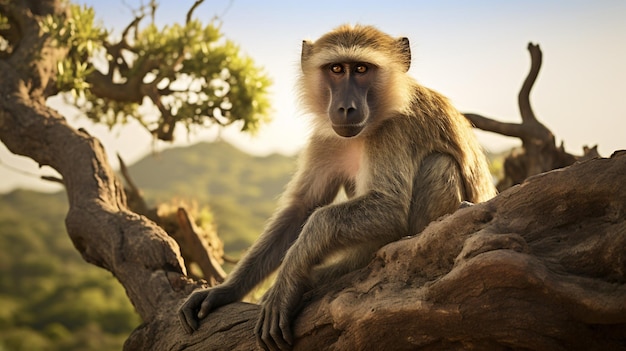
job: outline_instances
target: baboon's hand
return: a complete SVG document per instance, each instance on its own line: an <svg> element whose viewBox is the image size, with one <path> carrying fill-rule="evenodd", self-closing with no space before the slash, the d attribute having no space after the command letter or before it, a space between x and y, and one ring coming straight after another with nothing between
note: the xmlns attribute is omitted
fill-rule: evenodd
<svg viewBox="0 0 626 351"><path fill-rule="evenodd" d="M179 309L178 314L182 326L189 335L199 328L199 321L207 316L212 311L222 306L233 302L237 300L236 295L231 292L230 289L220 286L212 288L196 290L191 294Z"/></svg>
<svg viewBox="0 0 626 351"><path fill-rule="evenodd" d="M292 317L294 308L293 297L290 298L290 294L280 294L274 286L266 294L262 305L260 317L255 328L255 332L259 346L264 350L291 350L293 343L293 336L291 328Z"/></svg>

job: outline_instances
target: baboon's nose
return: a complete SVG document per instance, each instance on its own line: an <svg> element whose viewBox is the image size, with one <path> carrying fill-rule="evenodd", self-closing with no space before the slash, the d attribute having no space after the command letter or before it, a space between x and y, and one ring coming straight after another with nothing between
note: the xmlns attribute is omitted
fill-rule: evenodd
<svg viewBox="0 0 626 351"><path fill-rule="evenodd" d="M363 121L363 117L361 111L357 109L355 103L350 103L339 107L337 111L337 115L338 119L335 123L344 124L359 124Z"/></svg>
<svg viewBox="0 0 626 351"><path fill-rule="evenodd" d="M355 120L355 118L358 118L357 110L356 108L351 106L351 107L344 108L346 107L340 107L339 109L339 113L345 121L346 124L358 123L359 121Z"/></svg>

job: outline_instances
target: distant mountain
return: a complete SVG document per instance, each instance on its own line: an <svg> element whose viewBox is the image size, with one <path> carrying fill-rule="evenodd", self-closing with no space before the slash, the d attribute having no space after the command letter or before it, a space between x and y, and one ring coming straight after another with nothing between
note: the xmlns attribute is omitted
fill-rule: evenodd
<svg viewBox="0 0 626 351"><path fill-rule="evenodd" d="M0 195L0 307L0 350L90 350L99 351L120 350L126 337L140 322L125 294L124 290L110 273L86 263L71 242L65 228L64 221L68 208L66 196L63 191L51 194L25 190L16 190L10 193ZM219 235L225 243L225 250L235 258L256 239L275 207L278 197L295 169L295 158L282 156L253 157L223 142L209 144L205 143L183 148L170 149L147 157L129 167L129 172L151 206L177 198L197 201L199 206L209 205L217 222Z"/></svg>
<svg viewBox="0 0 626 351"><path fill-rule="evenodd" d="M176 198L188 201L196 201L199 206L210 206L218 226L218 234L224 242L227 253L237 256L254 241L277 206L277 200L295 170L296 164L295 157L289 157L276 154L264 157L253 156L244 152L225 142L200 143L187 147L173 148L147 156L129 167L129 171L135 183L142 191L149 205L153 207ZM38 202L60 201L59 208L67 208L64 194L50 196L42 193L32 192L29 198L42 198ZM30 208L20 208L24 203L16 204L16 211L24 211L41 218L49 215L45 213L39 213ZM501 168L501 155L488 155L494 168ZM13 201L10 194L0 195L0 201ZM493 169L494 174L500 169Z"/></svg>
<svg viewBox="0 0 626 351"><path fill-rule="evenodd" d="M187 147L169 149L154 155L148 156L129 167L129 171L136 184L143 192L150 206L176 198L197 201L199 205L209 205L215 215L219 235L225 243L226 250L237 257L242 249L247 248L261 232L265 223L276 207L278 198L295 170L295 158L278 155L272 155L264 157L251 156L225 142L201 143Z"/></svg>

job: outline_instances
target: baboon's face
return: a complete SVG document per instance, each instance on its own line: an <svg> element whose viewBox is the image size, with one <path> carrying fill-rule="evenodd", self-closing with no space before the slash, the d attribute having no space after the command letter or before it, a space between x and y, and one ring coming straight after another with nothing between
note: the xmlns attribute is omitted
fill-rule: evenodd
<svg viewBox="0 0 626 351"><path fill-rule="evenodd" d="M333 130L339 135L343 137L355 137L364 129L367 124L370 117L371 111L369 104L378 68L373 64L362 62L335 62L321 67L324 81L327 85L330 97L328 104L328 116L331 122Z"/></svg>
<svg viewBox="0 0 626 351"><path fill-rule="evenodd" d="M410 66L411 57L409 41L405 38L394 38L370 26L354 26L344 25L314 41L303 40L301 59L302 75L299 83L304 108L315 116L315 128L317 132L329 135L335 134L347 138L363 136L375 130L385 120L394 116L412 113L412 81L406 73Z"/></svg>

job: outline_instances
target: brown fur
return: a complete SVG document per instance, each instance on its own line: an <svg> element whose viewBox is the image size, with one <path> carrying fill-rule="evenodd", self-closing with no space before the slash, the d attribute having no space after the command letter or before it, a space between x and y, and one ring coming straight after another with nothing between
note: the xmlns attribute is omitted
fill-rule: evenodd
<svg viewBox="0 0 626 351"><path fill-rule="evenodd" d="M276 269L280 269L275 283L264 297L262 314L256 329L261 347L272 349L288 349L292 341L290 324L303 292L313 286L366 265L379 247L408 235L416 235L430 222L457 209L462 201L481 202L493 197L495 192L486 162L468 121L440 94L421 86L406 74L410 61L410 51L407 38L393 38L372 27L358 26L342 26L313 42L303 42L300 92L304 107L315 117L314 128L309 144L301 155L299 169L282 197L281 206L250 251L221 286L198 292L191 296L181 310L181 319L188 330L197 328L196 312L200 319L214 308L239 299ZM366 96L354 104L366 125L355 137L345 139L335 134L328 117L331 112L332 83L341 88L349 75L364 82ZM346 76L329 73L328 64L342 63L350 70L354 62L367 64L369 76L346 71ZM350 198L343 202L333 202L342 187Z"/></svg>

